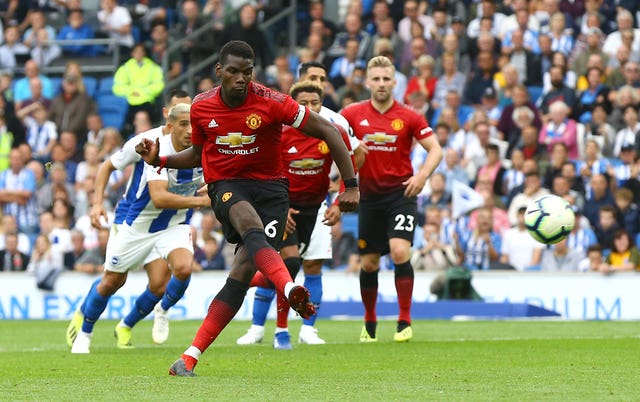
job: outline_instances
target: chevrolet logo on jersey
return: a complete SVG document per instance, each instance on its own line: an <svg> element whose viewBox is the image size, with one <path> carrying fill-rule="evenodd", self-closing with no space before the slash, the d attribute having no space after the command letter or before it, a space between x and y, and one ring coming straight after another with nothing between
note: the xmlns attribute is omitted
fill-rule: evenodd
<svg viewBox="0 0 640 402"><path fill-rule="evenodd" d="M304 159L291 161L289 165L291 168L304 169L314 169L323 166L325 161L321 159L303 158Z"/></svg>
<svg viewBox="0 0 640 402"><path fill-rule="evenodd" d="M240 147L254 143L256 139L256 135L242 135L242 133L228 133L228 136L221 136L216 138L216 145L227 145L231 148Z"/></svg>
<svg viewBox="0 0 640 402"><path fill-rule="evenodd" d="M385 133L378 132L371 134L366 134L363 138L364 143L372 143L375 145L381 145L395 143L397 139L397 135L390 135Z"/></svg>

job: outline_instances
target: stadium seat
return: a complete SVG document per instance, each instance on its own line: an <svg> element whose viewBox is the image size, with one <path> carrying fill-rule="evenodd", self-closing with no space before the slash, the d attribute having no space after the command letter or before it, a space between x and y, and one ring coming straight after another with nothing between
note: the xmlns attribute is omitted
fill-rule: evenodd
<svg viewBox="0 0 640 402"><path fill-rule="evenodd" d="M86 76L82 78L85 86L85 90L87 95L92 98L96 95L98 83L98 80L94 77L88 76Z"/></svg>
<svg viewBox="0 0 640 402"><path fill-rule="evenodd" d="M114 80L113 77L105 77L101 79L100 80L97 86L97 91L95 95L96 97L97 98L103 95L113 95L112 89Z"/></svg>
<svg viewBox="0 0 640 402"><path fill-rule="evenodd" d="M53 89L53 97L55 97L61 93L62 91L62 78L60 77L52 77L50 79Z"/></svg>
<svg viewBox="0 0 640 402"><path fill-rule="evenodd" d="M140 27L136 26L137 25L132 25L131 33L134 39L134 43L141 43L142 41L142 33Z"/></svg>
<svg viewBox="0 0 640 402"><path fill-rule="evenodd" d="M107 94L102 95L98 95L96 101L98 109L98 112L102 119L105 127L114 127L121 131L128 111L128 104L125 98Z"/></svg>
<svg viewBox="0 0 640 402"><path fill-rule="evenodd" d="M542 97L543 87L539 86L528 86L527 89L529 93L530 97L530 101L534 104L537 104L538 100Z"/></svg>
<svg viewBox="0 0 640 402"><path fill-rule="evenodd" d="M344 233L348 232L353 234L356 239L358 238L358 213L346 213L342 215L342 229Z"/></svg>

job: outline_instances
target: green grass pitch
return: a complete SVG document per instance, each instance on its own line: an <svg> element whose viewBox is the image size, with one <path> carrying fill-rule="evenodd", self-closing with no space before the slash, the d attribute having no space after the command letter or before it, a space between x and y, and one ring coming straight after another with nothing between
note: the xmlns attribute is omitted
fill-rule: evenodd
<svg viewBox="0 0 640 402"><path fill-rule="evenodd" d="M378 344L358 344L361 321L320 321L317 326L328 344L316 346L294 344L294 351L277 351L270 347L275 323L267 322L267 336L261 345L237 346L234 341L249 327L249 322L232 322L202 358L196 369L197 378L177 378L168 376L168 367L190 343L200 323L195 321L171 322L171 337L165 346L154 345L151 340L151 321L143 321L134 331L135 350L116 350L112 331L116 321L101 321L96 325L91 355L71 355L64 341L66 321L0 321L0 400L229 400L292 401L315 400L340 401L431 401L487 401L558 400L567 401L640 400L640 383L637 378L640 365L640 324L636 322L490 321L417 321L413 322L414 338L407 344L397 344L392 341L396 323L382 320L378 325ZM300 322L291 323L292 340L296 341Z"/></svg>

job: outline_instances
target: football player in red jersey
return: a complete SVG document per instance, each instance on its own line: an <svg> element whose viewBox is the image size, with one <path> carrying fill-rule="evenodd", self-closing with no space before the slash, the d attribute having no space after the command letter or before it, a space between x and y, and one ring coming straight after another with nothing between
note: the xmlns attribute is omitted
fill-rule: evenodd
<svg viewBox="0 0 640 402"><path fill-rule="evenodd" d="M325 259L332 258L331 235L330 227L340 219L340 208L335 204L327 207L325 203L330 183L329 175L333 161L326 143L320 139L310 138L296 128L284 127L282 141L282 157L289 182L289 211L286 234L280 253L293 279L297 276L301 262L305 276L304 286L310 291L310 299L317 309L322 299L322 265ZM264 337L264 327L274 292L270 288L259 287L254 297L252 325L246 334L237 340L237 344L253 344L261 342ZM290 91L290 96L300 104L319 114L322 107L323 88L315 82L304 81L294 84ZM277 326L273 344L274 348L287 350L292 348L288 328L289 307L284 297L278 297ZM324 340L319 337L314 326L316 317L312 316L303 320L298 339L300 343L313 344L325 344ZM357 146L360 142L348 135L344 128L336 124L350 149L351 138ZM257 278L251 284L260 283Z"/></svg>
<svg viewBox="0 0 640 402"><path fill-rule="evenodd" d="M365 324L360 336L360 342L375 342L377 321L376 310L380 256L389 253L395 267L395 280L399 309L397 329L394 340L398 342L405 342L412 338L411 319L410 315L414 277L413 269L410 263L411 246L416 222L417 208L416 196L421 192L426 182L442 159L442 149L423 116L394 100L392 94L395 83L394 74L395 68L389 59L383 56L377 56L368 61L366 83L371 93L371 99L350 105L341 112L354 130L354 134L368 146L368 154L360 172L360 188L362 197L359 212L359 251L361 256L360 286L362 299L365 309ZM428 156L419 171L415 175L409 158L414 139L427 150Z"/></svg>
<svg viewBox="0 0 640 402"><path fill-rule="evenodd" d="M257 269L271 281L279 292L287 296L291 307L304 318L314 315L315 311L306 288L294 284L288 271L276 250L284 234L288 208L288 187L281 160L282 124L298 128L306 134L324 140L344 179L346 189L339 197L339 207L344 211L353 211L359 204L359 192L349 152L339 132L332 124L295 102L291 97L251 82L255 56L252 48L244 41L230 41L222 47L216 73L222 84L194 98L191 113L193 147L177 154L158 158L158 143L143 139L137 149L147 163L161 167L184 168L202 166L216 217L222 222L224 235L230 243L239 243L227 282L212 301L207 314L191 345L169 370L172 375L191 376L198 359L235 315L242 304L250 281Z"/></svg>

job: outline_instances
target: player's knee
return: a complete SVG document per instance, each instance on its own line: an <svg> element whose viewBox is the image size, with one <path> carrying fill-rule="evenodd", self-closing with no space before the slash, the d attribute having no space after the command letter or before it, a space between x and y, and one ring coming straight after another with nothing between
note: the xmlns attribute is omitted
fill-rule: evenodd
<svg viewBox="0 0 640 402"><path fill-rule="evenodd" d="M322 260L318 260L306 261L306 259L303 263L303 269L305 274L308 275L317 275L321 274L322 268Z"/></svg>
<svg viewBox="0 0 640 402"><path fill-rule="evenodd" d="M399 246L392 246L390 249L390 255L389 253L391 260L395 263L402 263L408 261L410 258L410 248L409 248L397 245Z"/></svg>
<svg viewBox="0 0 640 402"><path fill-rule="evenodd" d="M173 275L177 278L181 280L185 280L189 278L192 272L193 263L193 259L189 259L188 261L183 261L176 264L172 266L173 270Z"/></svg>
<svg viewBox="0 0 640 402"><path fill-rule="evenodd" d="M116 293L118 289L124 285L126 277L118 275L110 274L112 275L105 275L102 279L100 283L97 287L98 293L103 296L110 296Z"/></svg>
<svg viewBox="0 0 640 402"><path fill-rule="evenodd" d="M162 281L164 282L154 283L150 282L148 286L149 287L149 291L156 297L160 297L165 293L167 281Z"/></svg>
<svg viewBox="0 0 640 402"><path fill-rule="evenodd" d="M361 259L361 268L366 272L371 272L375 271L379 269L379 265L380 259L379 257L371 256L363 256Z"/></svg>

